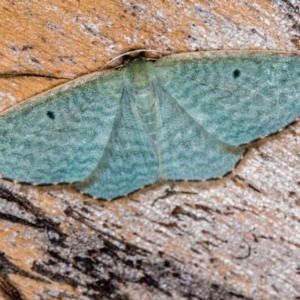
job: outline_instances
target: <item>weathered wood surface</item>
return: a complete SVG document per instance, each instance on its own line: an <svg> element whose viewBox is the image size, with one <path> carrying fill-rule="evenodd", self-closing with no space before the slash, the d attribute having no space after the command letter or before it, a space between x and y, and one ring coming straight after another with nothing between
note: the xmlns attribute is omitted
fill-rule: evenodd
<svg viewBox="0 0 300 300"><path fill-rule="evenodd" d="M296 124L283 132L252 147L243 161L232 174L220 180L204 183L160 184L140 191L127 198L108 203L96 201L80 195L66 187L42 187L22 186L3 181L0 190L0 299L250 299L300 299L300 173L300 125ZM220 49L262 49L289 51L299 51L300 18L298 1L177 1L173 3L164 1L94 1L0 1L0 103L2 109L65 81L101 68L110 59L128 50L146 48L175 52Z"/></svg>

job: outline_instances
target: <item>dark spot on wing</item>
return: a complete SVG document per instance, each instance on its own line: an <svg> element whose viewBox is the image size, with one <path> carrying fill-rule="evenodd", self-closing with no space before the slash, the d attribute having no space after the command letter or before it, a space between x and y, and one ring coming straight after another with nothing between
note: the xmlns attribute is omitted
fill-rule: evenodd
<svg viewBox="0 0 300 300"><path fill-rule="evenodd" d="M241 71L237 69L236 68L233 72L233 78L236 79L239 77L240 77L241 73Z"/></svg>
<svg viewBox="0 0 300 300"><path fill-rule="evenodd" d="M47 111L47 115L50 119L54 120L55 119L55 115L53 111Z"/></svg>

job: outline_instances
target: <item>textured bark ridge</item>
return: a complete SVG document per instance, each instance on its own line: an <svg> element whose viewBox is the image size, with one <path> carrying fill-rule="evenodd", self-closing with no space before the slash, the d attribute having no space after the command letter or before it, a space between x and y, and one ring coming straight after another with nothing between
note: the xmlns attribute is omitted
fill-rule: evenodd
<svg viewBox="0 0 300 300"><path fill-rule="evenodd" d="M30 215L30 218L19 217L13 214L1 213L0 219L17 224L21 224L24 228L31 227L43 237L44 254L42 259L33 262L29 271L25 271L12 263L5 253L0 254L0 270L1 282L0 286L10 299L25 299L9 279L7 275L14 274L31 279L39 284L55 282L68 285L80 291L81 296L77 299L133 299L132 295L141 291L152 294L159 299L170 299L174 297L190 299L251 299L236 289L224 284L203 279L200 273L194 268L187 268L186 261L176 257L176 253L167 253L163 250L159 250L155 242L148 241L150 247L137 243L132 243L121 237L110 234L90 217L90 206L85 206L81 208L68 206L63 210L70 225L67 234L59 229L59 224L47 217L36 207L25 198L9 190L4 186L0 186L0 193L2 200L14 203L22 213ZM196 221L212 222L209 218L197 217L196 212L188 211L176 205L171 214L174 218L186 217ZM244 242L242 252L236 254L236 259L240 260L245 259L250 255L251 246ZM161 228L171 229L173 231L184 232L174 222L160 223ZM57 299L76 299L70 294L61 292L56 295ZM197 208L211 214L209 207L204 206ZM228 243L226 241L214 236L215 242ZM166 236L162 231L158 232L160 236ZM197 248L190 251L197 253ZM44 290L44 296L48 293ZM154 227L156 222L152 222ZM207 246L211 243L207 242Z"/></svg>

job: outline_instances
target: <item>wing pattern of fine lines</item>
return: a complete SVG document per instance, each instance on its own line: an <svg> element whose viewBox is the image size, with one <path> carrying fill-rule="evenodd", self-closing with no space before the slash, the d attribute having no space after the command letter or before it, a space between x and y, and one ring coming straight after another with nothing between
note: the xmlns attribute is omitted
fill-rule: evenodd
<svg viewBox="0 0 300 300"><path fill-rule="evenodd" d="M20 107L5 115L0 118L0 171L3 176L25 182L44 184L58 182L73 182L80 181L91 173L97 164L106 146L117 109L120 101L122 88L121 83L115 82L108 76L103 76L95 80L79 85L71 89L62 89L46 95L41 98ZM101 91L96 87L101 84Z"/></svg>
<svg viewBox="0 0 300 300"><path fill-rule="evenodd" d="M145 61L133 61L119 71L101 72L89 79L80 79L37 97L0 117L0 172L4 177L24 182L41 184L58 183L74 183L76 188L85 193L98 198L111 199L130 193L144 186L163 180L202 180L219 177L232 170L242 155L247 144L252 141L276 132L300 116L299 94L300 68L300 56L275 53L256 53L203 53L169 56L154 63ZM153 97L155 105L149 107L149 115L155 115L156 123L151 129L151 135L148 134L135 102L136 98L132 93L142 87L136 95L147 93Z"/></svg>
<svg viewBox="0 0 300 300"><path fill-rule="evenodd" d="M194 180L216 178L231 170L244 152L244 148L234 147L218 140L208 132L188 114L183 108L178 105L177 101L168 94L158 82L156 84L156 91L159 101L159 110L158 114L161 121L161 125L158 131L159 139L159 147L161 162L161 177L165 179L176 180L183 180L181 179Z"/></svg>
<svg viewBox="0 0 300 300"><path fill-rule="evenodd" d="M193 55L185 58L178 57L158 61L156 72L167 90L190 115L209 132L222 141L234 145L245 144L260 137L269 135L288 124L300 115L299 94L300 66L300 60L298 56L291 56L280 54L241 54L197 56Z"/></svg>
<svg viewBox="0 0 300 300"><path fill-rule="evenodd" d="M90 195L99 195L103 198L108 199L112 199L118 196L125 195L144 186L154 183L157 179L157 174L158 164L153 151L145 133L137 112L133 104L130 88L124 87L124 90L118 112L117 112L108 143L104 153L98 165L92 173L82 183L78 185L79 189Z"/></svg>

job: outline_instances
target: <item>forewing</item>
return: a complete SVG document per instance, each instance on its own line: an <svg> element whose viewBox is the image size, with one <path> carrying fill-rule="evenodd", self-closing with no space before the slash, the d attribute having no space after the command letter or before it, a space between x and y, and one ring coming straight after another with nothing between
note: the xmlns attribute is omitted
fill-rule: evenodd
<svg viewBox="0 0 300 300"><path fill-rule="evenodd" d="M132 100L132 92L129 86L125 86L120 107L116 116L114 125L104 155L92 174L81 183L77 187L82 191L97 198L106 199L111 199L128 194L145 186L157 182L157 172L158 166L156 158L139 116Z"/></svg>
<svg viewBox="0 0 300 300"><path fill-rule="evenodd" d="M300 57L295 55L253 53L243 54L233 53L235 54L198 54L174 56L157 62L152 69L153 74L157 77L165 89L194 120L219 140L232 145L241 145L275 132L287 125L300 115L300 90L299 86L300 76Z"/></svg>
<svg viewBox="0 0 300 300"><path fill-rule="evenodd" d="M10 112L0 117L0 174L5 177L24 182L32 182L42 184L47 183L80 181L91 173L97 165L106 146L113 124L114 118L120 102L123 82L120 74L113 72L101 74L95 78L78 83L78 81L69 86L64 86Z"/></svg>

